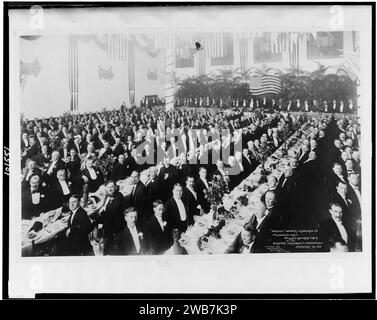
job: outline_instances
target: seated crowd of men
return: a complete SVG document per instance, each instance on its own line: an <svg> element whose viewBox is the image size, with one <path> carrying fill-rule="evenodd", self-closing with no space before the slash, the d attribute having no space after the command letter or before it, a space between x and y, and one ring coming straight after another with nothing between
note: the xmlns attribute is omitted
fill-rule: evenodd
<svg viewBox="0 0 377 320"><path fill-rule="evenodd" d="M252 110L259 108L263 108L271 111L272 112L276 110L278 111L299 112L311 112L309 111L328 113L347 113L352 114L357 113L357 108L352 99L348 99L348 101L338 100L327 101L326 99L299 99L283 100L282 98L276 99L269 99L265 97L260 99L255 97L249 98L244 98L232 99L229 96L225 101L229 101L229 105L225 107L234 108L246 108ZM217 108L225 104L218 98L216 99L212 97L191 97L187 98L176 99L175 107L212 107Z"/></svg>
<svg viewBox="0 0 377 320"><path fill-rule="evenodd" d="M318 237L317 241L321 244L319 251L362 251L361 226L361 208L359 138L359 126L356 122L332 119L325 129L313 130L297 155L290 158L291 162L285 169L279 181L273 176L268 176L269 189L262 197L260 202L255 204L255 213L250 221L244 225L243 229L226 252L231 253L276 252L277 246L272 242L282 240L273 237L272 230L280 230L285 228L307 230L317 229L318 233L310 234Z"/></svg>
<svg viewBox="0 0 377 320"><path fill-rule="evenodd" d="M305 121L305 117L277 113L267 116L262 113L247 115L239 111L213 111L203 112L182 110L170 112L141 108L130 110L112 111L23 121L21 141L23 174L22 181L22 219L30 219L44 212L64 206L68 206L70 217L59 254L72 255L90 255L101 240L103 254L125 255L132 254L163 254L173 243L172 231L184 232L194 222L193 217L209 211L210 207L207 196L213 176L224 177L230 190L236 186L256 168L264 152L271 153L283 143L287 132L292 132ZM317 185L309 179L318 180L317 169L324 175L332 202L331 215L336 205L341 206L342 214L337 211L338 220L347 221L354 231L355 209L343 202L359 184L360 164L357 151L358 124L344 119L335 123L334 118L325 130L317 128L306 140L299 154L291 156L290 163L279 181L272 176L268 176L269 191L261 198L260 215L256 214L246 229L252 232L279 226L292 226L299 220L297 211L302 209L293 196L297 192L309 192L302 185L316 188L321 181ZM95 215L89 217L83 208L86 204L79 201L87 194L95 192L105 183L106 194L103 205ZM343 237L344 230L338 231L329 222L327 228L321 225L321 234L327 244L330 237L354 250L348 243L351 238ZM119 192L116 182L131 177L132 191L126 196ZM264 232L258 232L258 248L255 252L265 252L268 240ZM99 164L105 159L116 159L109 171ZM149 174L144 184L140 179L140 173L146 169ZM333 165L334 169L329 176L327 168ZM335 144L329 149L331 140Z"/></svg>

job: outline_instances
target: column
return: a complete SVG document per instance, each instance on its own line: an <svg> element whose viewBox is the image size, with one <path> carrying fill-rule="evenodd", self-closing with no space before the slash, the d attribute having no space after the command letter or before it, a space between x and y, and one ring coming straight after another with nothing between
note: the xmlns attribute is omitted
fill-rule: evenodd
<svg viewBox="0 0 377 320"><path fill-rule="evenodd" d="M169 41L168 44L166 48L165 49L165 102L166 110L170 110L174 109L174 99L175 87L174 78L175 56L175 49L173 45Z"/></svg>

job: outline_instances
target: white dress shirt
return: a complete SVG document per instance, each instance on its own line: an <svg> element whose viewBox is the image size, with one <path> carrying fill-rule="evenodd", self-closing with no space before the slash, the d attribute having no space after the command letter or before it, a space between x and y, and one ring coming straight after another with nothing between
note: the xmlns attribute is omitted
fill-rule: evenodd
<svg viewBox="0 0 377 320"><path fill-rule="evenodd" d="M162 223L164 223L162 219L156 215L155 216L163 232L164 230L164 224Z"/></svg>
<svg viewBox="0 0 377 320"><path fill-rule="evenodd" d="M97 175L94 169L95 168L89 167L87 168L90 176L92 180L96 180L97 179Z"/></svg>
<svg viewBox="0 0 377 320"><path fill-rule="evenodd" d="M70 223L72 226L72 222L74 217L76 213L79 208L80 207L76 208L75 210L71 211L72 213L70 217Z"/></svg>
<svg viewBox="0 0 377 320"><path fill-rule="evenodd" d="M26 181L30 181L29 180L33 173L34 172L30 170L27 175L25 179Z"/></svg>
<svg viewBox="0 0 377 320"><path fill-rule="evenodd" d="M342 195L338 192L338 193L341 197L345 203L348 208L349 204L349 203L347 198Z"/></svg>
<svg viewBox="0 0 377 320"><path fill-rule="evenodd" d="M137 253L141 252L140 251L140 243L138 233L135 225L133 228L131 228L127 226L130 232L134 242Z"/></svg>
<svg viewBox="0 0 377 320"><path fill-rule="evenodd" d="M181 199L175 198L174 196L174 199L176 203L178 208L181 221L186 221L187 217L186 210L184 205Z"/></svg>
<svg viewBox="0 0 377 320"><path fill-rule="evenodd" d="M31 194L32 196L32 203L35 205L40 203L40 193L39 191Z"/></svg>
<svg viewBox="0 0 377 320"><path fill-rule="evenodd" d="M197 194L193 189L188 187L187 189L191 192L196 200L197 200Z"/></svg>
<svg viewBox="0 0 377 320"><path fill-rule="evenodd" d="M256 228L258 229L264 220L267 216L268 215L265 215L261 218L256 217L257 223L257 227Z"/></svg>
<svg viewBox="0 0 377 320"><path fill-rule="evenodd" d="M54 163L53 161L49 168L47 172L47 174L51 175L54 168L57 162L56 160Z"/></svg>
<svg viewBox="0 0 377 320"><path fill-rule="evenodd" d="M61 184L62 190L64 195L68 195L70 192L69 188L66 181L64 180L59 180L60 186Z"/></svg>
<svg viewBox="0 0 377 320"><path fill-rule="evenodd" d="M79 144L77 144L75 143L76 148L79 155L81 153L80 151L80 147Z"/></svg>
<svg viewBox="0 0 377 320"><path fill-rule="evenodd" d="M209 189L209 185L207 181L207 179L201 178L200 178L203 182L207 189L208 191Z"/></svg>
<svg viewBox="0 0 377 320"><path fill-rule="evenodd" d="M106 210L109 203L110 203L112 196L108 196L105 203L103 208L105 209L103 210Z"/></svg>
<svg viewBox="0 0 377 320"><path fill-rule="evenodd" d="M346 242L344 243L348 243L348 235L346 230L342 222L340 222L336 220L334 220L335 224L336 224L339 231L343 240Z"/></svg>

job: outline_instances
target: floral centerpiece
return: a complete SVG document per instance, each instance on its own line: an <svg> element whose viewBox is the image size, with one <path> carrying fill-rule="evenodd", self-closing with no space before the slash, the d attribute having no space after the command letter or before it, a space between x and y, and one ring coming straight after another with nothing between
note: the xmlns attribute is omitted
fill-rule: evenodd
<svg viewBox="0 0 377 320"><path fill-rule="evenodd" d="M106 179L109 179L114 165L116 161L116 157L112 155L102 155L98 160L98 164L101 171Z"/></svg>
<svg viewBox="0 0 377 320"><path fill-rule="evenodd" d="M225 194L229 192L227 181L221 176L214 175L212 182L207 194L207 199L209 203L213 206L217 206L216 207L222 203L222 199L224 195Z"/></svg>

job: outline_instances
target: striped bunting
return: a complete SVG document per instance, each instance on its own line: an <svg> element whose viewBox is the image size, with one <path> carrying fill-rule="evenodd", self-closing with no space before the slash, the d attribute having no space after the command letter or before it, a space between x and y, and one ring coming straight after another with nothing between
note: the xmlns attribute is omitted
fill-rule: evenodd
<svg viewBox="0 0 377 320"><path fill-rule="evenodd" d="M209 33L203 38L205 38L204 43L204 49L208 58L214 58L223 57L224 53L223 50L224 46L223 45L223 34L221 33Z"/></svg>
<svg viewBox="0 0 377 320"><path fill-rule="evenodd" d="M107 58L111 60L126 60L127 54L127 35L125 34L109 34L108 36L107 49Z"/></svg>
<svg viewBox="0 0 377 320"><path fill-rule="evenodd" d="M271 93L274 94L279 94L281 90L282 86L282 82L280 78L276 76L270 75L259 75L251 78L249 85L250 85L250 92L254 95L259 95Z"/></svg>

